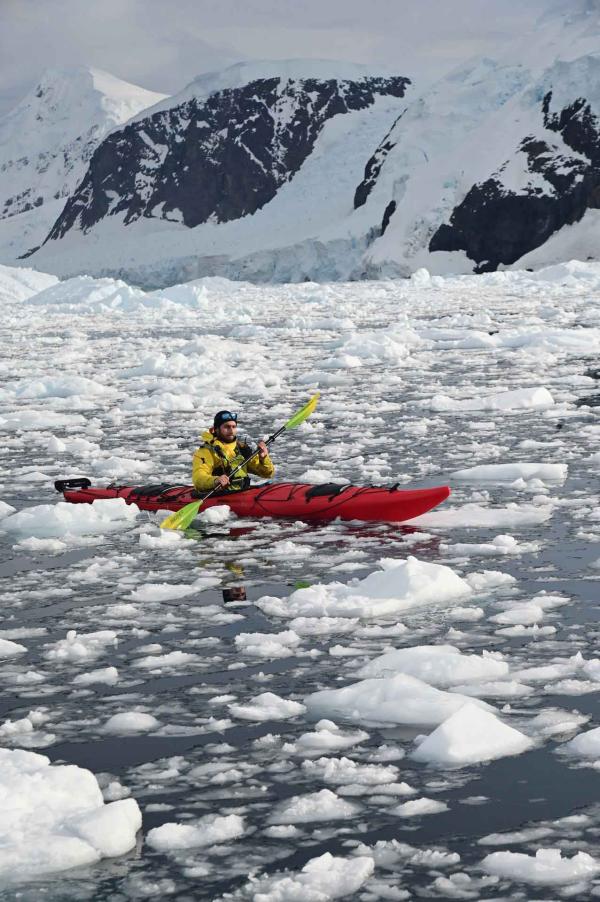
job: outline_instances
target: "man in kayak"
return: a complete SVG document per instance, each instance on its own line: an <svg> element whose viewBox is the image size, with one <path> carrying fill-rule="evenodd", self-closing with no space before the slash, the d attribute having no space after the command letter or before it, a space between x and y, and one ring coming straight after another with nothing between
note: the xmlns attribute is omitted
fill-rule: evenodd
<svg viewBox="0 0 600 902"><path fill-rule="evenodd" d="M215 415L213 426L202 434L203 444L193 453L192 478L195 489L199 492L207 492L217 488L226 491L238 491L250 485L249 473L265 478L271 478L276 470L269 456L266 444L262 441L258 442L256 456L250 457L255 452L247 443L237 438L237 414L223 409ZM231 480L229 474L240 464L244 464Z"/></svg>

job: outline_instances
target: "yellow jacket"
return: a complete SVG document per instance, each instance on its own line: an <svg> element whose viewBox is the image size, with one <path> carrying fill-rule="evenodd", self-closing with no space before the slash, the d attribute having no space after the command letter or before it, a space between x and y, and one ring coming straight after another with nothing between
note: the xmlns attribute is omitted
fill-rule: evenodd
<svg viewBox="0 0 600 902"><path fill-rule="evenodd" d="M195 489L200 492L207 492L213 489L215 485L215 476L227 474L245 460L245 454L250 450L248 445L241 440L225 443L216 438L209 430L201 434L204 444L194 452L192 466L192 478ZM229 489L235 491L243 488L249 473L268 479L274 475L275 469L269 455L261 462L257 455L237 472Z"/></svg>

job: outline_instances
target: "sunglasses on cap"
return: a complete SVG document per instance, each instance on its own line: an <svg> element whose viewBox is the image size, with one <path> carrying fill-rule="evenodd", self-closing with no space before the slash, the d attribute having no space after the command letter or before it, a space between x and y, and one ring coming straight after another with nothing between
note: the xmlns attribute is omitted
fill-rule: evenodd
<svg viewBox="0 0 600 902"><path fill-rule="evenodd" d="M229 421L237 422L238 413L234 413L227 411L220 411L215 415L213 427L217 428Z"/></svg>

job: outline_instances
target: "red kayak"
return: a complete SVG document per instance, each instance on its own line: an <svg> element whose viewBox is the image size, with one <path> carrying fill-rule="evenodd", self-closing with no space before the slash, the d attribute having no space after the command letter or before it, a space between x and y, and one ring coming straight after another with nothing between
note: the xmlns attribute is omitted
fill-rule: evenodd
<svg viewBox="0 0 600 902"><path fill-rule="evenodd" d="M226 504L239 517L271 517L307 520L331 520L337 518L348 520L403 522L418 516L434 508L449 496L451 490L447 486L410 490L333 484L317 485L294 483L267 483L236 492L212 496L204 501L203 508ZM177 511L199 497L190 486L173 485L121 486L112 485L106 488L93 488L89 479L76 478L55 481L55 488L64 495L65 500L72 503L91 503L100 499L124 498L128 504L136 504L140 509L151 511L164 510Z"/></svg>

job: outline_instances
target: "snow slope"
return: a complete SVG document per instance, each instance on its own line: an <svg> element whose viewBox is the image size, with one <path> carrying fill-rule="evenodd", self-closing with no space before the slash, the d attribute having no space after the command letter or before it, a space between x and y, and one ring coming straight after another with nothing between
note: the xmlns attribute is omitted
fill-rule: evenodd
<svg viewBox="0 0 600 902"><path fill-rule="evenodd" d="M123 81L101 70L77 67L46 71L35 88L8 114L0 122L0 252L4 261L16 260L17 256L40 243L61 210L65 199L76 187L95 149L109 131L146 107L156 103L164 96Z"/></svg>

